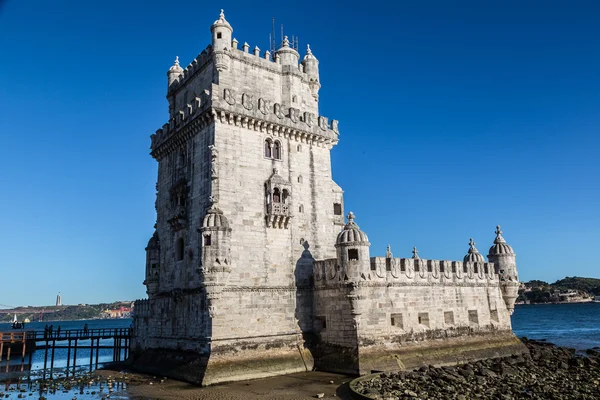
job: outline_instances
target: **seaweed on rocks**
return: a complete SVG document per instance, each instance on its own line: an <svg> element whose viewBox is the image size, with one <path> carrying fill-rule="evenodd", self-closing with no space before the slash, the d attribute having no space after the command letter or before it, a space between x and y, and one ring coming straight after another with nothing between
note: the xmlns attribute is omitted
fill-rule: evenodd
<svg viewBox="0 0 600 400"><path fill-rule="evenodd" d="M555 400L578 399L600 399L600 351L588 350L585 355L576 353L574 349L558 347L548 342L531 340L523 338L523 343L530 349L530 354L477 361L455 366L435 367L431 366L412 371L379 374L370 379L358 381L354 388L357 392L370 398L383 400L402 399L422 400L433 399L455 399L459 400L478 399L496 399L500 400L523 399Z"/></svg>

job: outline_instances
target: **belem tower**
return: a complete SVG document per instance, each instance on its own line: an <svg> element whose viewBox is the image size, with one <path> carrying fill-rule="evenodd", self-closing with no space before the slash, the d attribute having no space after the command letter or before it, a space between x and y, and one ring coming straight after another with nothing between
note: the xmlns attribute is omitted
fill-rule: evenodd
<svg viewBox="0 0 600 400"><path fill-rule="evenodd" d="M169 120L151 136L151 155L158 163L155 233L148 243L145 282L149 299L135 302L131 361L137 368L203 385L316 369L354 374L408 368L424 364L442 364L527 351L512 332L510 317L519 286L514 251L505 241L499 226L486 262L472 240L463 261L421 260L415 248L412 258L394 258L389 247L384 256L371 257L368 237L359 227L353 212L346 215L342 189L331 178L330 150L339 142L338 121L319 115L319 62L308 47L303 58L286 38L273 54L237 41L232 35L233 29L222 12L211 27L212 41L184 70L177 60L168 71Z"/></svg>

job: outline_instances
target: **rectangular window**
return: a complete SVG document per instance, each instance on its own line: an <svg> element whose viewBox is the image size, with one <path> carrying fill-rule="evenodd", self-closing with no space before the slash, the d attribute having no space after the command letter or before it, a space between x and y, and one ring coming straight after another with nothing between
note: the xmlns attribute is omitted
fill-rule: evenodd
<svg viewBox="0 0 600 400"><path fill-rule="evenodd" d="M490 273L489 272L488 264L486 262L484 265L484 273L486 274Z"/></svg>
<svg viewBox="0 0 600 400"><path fill-rule="evenodd" d="M427 272L432 272L433 268L433 262L430 260L428 260L427 263Z"/></svg>
<svg viewBox="0 0 600 400"><path fill-rule="evenodd" d="M358 251L358 249L348 249L348 259L351 260L359 260Z"/></svg>
<svg viewBox="0 0 600 400"><path fill-rule="evenodd" d="M370 268L371 271L375 271L376 269L376 261L373 257L373 259L371 259Z"/></svg>
<svg viewBox="0 0 600 400"><path fill-rule="evenodd" d="M418 320L419 324L429 327L429 317L428 313L418 313Z"/></svg>
<svg viewBox="0 0 600 400"><path fill-rule="evenodd" d="M479 323L478 318L478 314L477 310L469 310L468 313L468 317L470 325L478 325Z"/></svg>
<svg viewBox="0 0 600 400"><path fill-rule="evenodd" d="M206 246L210 246L211 244L211 235L207 235L205 236L204 237L204 245Z"/></svg>
<svg viewBox="0 0 600 400"><path fill-rule="evenodd" d="M390 320L391 326L398 328L403 329L403 321L402 314L398 313L399 314L391 314L391 318Z"/></svg>
<svg viewBox="0 0 600 400"><path fill-rule="evenodd" d="M479 269L478 266L478 264L476 263L474 263L474 273L477 274Z"/></svg>
<svg viewBox="0 0 600 400"><path fill-rule="evenodd" d="M439 268L441 273L444 273L445 272L445 268L444 261L440 261L440 266Z"/></svg>
<svg viewBox="0 0 600 400"><path fill-rule="evenodd" d="M326 317L324 316L316 316L315 319L315 327L317 331L318 332L323 330L327 328Z"/></svg>
<svg viewBox="0 0 600 400"><path fill-rule="evenodd" d="M463 263L463 273L468 273L468 265L465 263Z"/></svg>
<svg viewBox="0 0 600 400"><path fill-rule="evenodd" d="M419 272L420 270L420 268L418 260L415 260L414 266L414 270L415 272Z"/></svg>
<svg viewBox="0 0 600 400"><path fill-rule="evenodd" d="M456 273L456 263L454 262L452 262L452 273Z"/></svg>
<svg viewBox="0 0 600 400"><path fill-rule="evenodd" d="M334 215L342 215L342 207L340 203L334 203Z"/></svg>
<svg viewBox="0 0 600 400"><path fill-rule="evenodd" d="M386 271L391 271L391 258L386 258Z"/></svg>
<svg viewBox="0 0 600 400"><path fill-rule="evenodd" d="M447 311L445 312L444 313L444 321L446 325L454 325L454 316L453 311Z"/></svg>
<svg viewBox="0 0 600 400"><path fill-rule="evenodd" d="M400 268L401 272L405 272L406 270L406 261L407 260L403 259L402 258Z"/></svg>
<svg viewBox="0 0 600 400"><path fill-rule="evenodd" d="M491 321L498 322L499 322L498 310L491 310L490 313L490 317Z"/></svg>

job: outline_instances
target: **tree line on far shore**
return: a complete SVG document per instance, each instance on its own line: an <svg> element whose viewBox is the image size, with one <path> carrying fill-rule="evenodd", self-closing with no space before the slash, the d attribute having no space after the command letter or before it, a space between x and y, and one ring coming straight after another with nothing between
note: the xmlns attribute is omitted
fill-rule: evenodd
<svg viewBox="0 0 600 400"><path fill-rule="evenodd" d="M522 284L518 295L517 302L540 303L574 302L590 300L600 295L600 279L593 278L573 277L567 277L553 283L549 283L539 280L533 280Z"/></svg>
<svg viewBox="0 0 600 400"><path fill-rule="evenodd" d="M66 305L60 306L45 306L19 307L12 309L0 309L0 322L12 322L16 312L18 321L21 322L27 319L32 322L43 321L58 321L79 320L107 318L106 310L116 309L122 306L127 306L132 305L130 301L123 302L119 302L95 304Z"/></svg>

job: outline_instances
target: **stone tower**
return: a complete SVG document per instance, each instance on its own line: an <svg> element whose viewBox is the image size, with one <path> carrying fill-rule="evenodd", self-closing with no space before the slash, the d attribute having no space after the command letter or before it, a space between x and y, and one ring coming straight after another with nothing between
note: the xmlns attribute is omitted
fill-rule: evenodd
<svg viewBox="0 0 600 400"><path fill-rule="evenodd" d="M519 284L516 266L516 255L510 245L508 245L502 235L501 226L497 226L495 240L489 251L488 260L495 264L498 273L500 278L500 286L502 291L502 295L510 314L514 312L514 305L515 301L518 296L518 290Z"/></svg>
<svg viewBox="0 0 600 400"><path fill-rule="evenodd" d="M161 363L173 363L173 376L203 384L305 370L312 367L311 355L305 350L303 335L312 329L312 305L311 288L313 259L336 257L336 236L343 225L343 192L331 177L330 150L338 141L338 123L318 114L318 93L321 86L317 60L309 47L301 63L299 53L285 37L274 55L244 43L240 50L232 28L222 12L210 28L213 42L185 68L181 68L178 57L167 72L169 121L151 137L151 155L158 163L155 232L148 244L145 282L149 299L136 302L134 321L133 359L150 369Z"/></svg>

